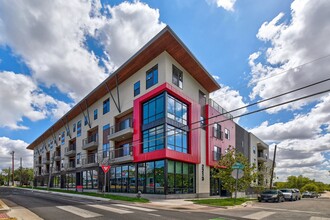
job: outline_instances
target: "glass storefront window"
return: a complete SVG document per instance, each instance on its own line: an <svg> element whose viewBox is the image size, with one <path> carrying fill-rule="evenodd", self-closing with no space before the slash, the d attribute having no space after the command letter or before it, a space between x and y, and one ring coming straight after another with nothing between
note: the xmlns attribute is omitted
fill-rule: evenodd
<svg viewBox="0 0 330 220"><path fill-rule="evenodd" d="M146 165L146 192L149 193L154 193L154 185L155 187L154 178L154 161L150 162L147 162Z"/></svg>
<svg viewBox="0 0 330 220"><path fill-rule="evenodd" d="M138 191L144 192L145 182L145 178L146 172L145 163L142 163L138 164Z"/></svg>
<svg viewBox="0 0 330 220"><path fill-rule="evenodd" d="M112 167L110 170L110 192L115 192L116 186L116 174L115 169L117 168Z"/></svg>
<svg viewBox="0 0 330 220"><path fill-rule="evenodd" d="M129 169L128 171L128 166L124 165L126 166L122 166L122 172L121 170L122 178L122 192L123 192L127 193L128 191L128 175Z"/></svg>
<svg viewBox="0 0 330 220"><path fill-rule="evenodd" d="M116 190L114 191L118 192L121 192L121 179L122 181L121 176L121 167L116 167Z"/></svg>
<svg viewBox="0 0 330 220"><path fill-rule="evenodd" d="M165 190L164 189L165 183L164 179L165 179L164 160L160 160L162 161L155 161L155 193L158 194L164 194Z"/></svg>
<svg viewBox="0 0 330 220"><path fill-rule="evenodd" d="M169 159L168 163L168 167L167 172L168 172L167 176L168 186L167 185L168 194L172 194L174 193L174 189L175 183L174 185L175 175L174 170L175 170L174 168L175 164L174 166L174 161L170 161Z"/></svg>
<svg viewBox="0 0 330 220"><path fill-rule="evenodd" d="M130 165L129 166L129 191L130 193L134 193L136 192L136 188L135 183L136 185L136 180L135 176L136 174L135 170L135 166L136 165L132 164Z"/></svg>

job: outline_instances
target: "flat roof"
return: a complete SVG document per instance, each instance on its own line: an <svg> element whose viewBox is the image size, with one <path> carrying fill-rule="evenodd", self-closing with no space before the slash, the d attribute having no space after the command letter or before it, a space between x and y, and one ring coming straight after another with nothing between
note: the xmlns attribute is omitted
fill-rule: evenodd
<svg viewBox="0 0 330 220"><path fill-rule="evenodd" d="M57 131L64 126L67 121L70 121L87 109L87 106L91 105L108 93L107 86L111 90L116 87L116 75L118 79L118 84L122 83L164 51L168 53L204 87L210 93L219 89L220 89L220 85L216 81L206 70L172 30L169 26L167 26L162 30L135 54L99 85L69 111L28 146L27 148L32 150L41 143L51 136Z"/></svg>

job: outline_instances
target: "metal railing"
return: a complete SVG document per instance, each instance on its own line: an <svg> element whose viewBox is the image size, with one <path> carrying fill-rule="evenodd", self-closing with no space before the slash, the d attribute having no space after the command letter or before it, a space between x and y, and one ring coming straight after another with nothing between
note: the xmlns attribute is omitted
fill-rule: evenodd
<svg viewBox="0 0 330 220"><path fill-rule="evenodd" d="M114 134L115 133L128 128L132 128L132 121L133 121L131 117L129 118L128 118L110 127L110 134Z"/></svg>
<svg viewBox="0 0 330 220"><path fill-rule="evenodd" d="M94 133L96 134L91 135L84 139L83 140L83 146L85 146L91 144L98 143L98 133Z"/></svg>
<svg viewBox="0 0 330 220"><path fill-rule="evenodd" d="M93 164L98 163L98 155L96 154L89 154L91 155L87 155L87 157L82 159L82 165Z"/></svg>
<svg viewBox="0 0 330 220"><path fill-rule="evenodd" d="M224 115L227 118L231 120L233 119L233 116L229 113L216 102L210 98L209 99L209 105L215 109L220 113Z"/></svg>
<svg viewBox="0 0 330 220"><path fill-rule="evenodd" d="M69 161L67 165L67 168L71 169L69 168L75 168L76 166L75 161Z"/></svg>
<svg viewBox="0 0 330 220"><path fill-rule="evenodd" d="M114 149L110 151L110 159L113 159L127 156L131 156L132 154L132 146L121 146L123 147L119 147Z"/></svg>

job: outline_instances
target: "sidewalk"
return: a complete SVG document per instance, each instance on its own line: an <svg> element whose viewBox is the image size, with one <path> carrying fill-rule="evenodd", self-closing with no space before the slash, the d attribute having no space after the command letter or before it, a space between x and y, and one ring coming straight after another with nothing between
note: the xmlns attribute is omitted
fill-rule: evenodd
<svg viewBox="0 0 330 220"><path fill-rule="evenodd" d="M16 220L14 219L21 220L25 219L34 220L44 220L35 214L29 210L12 202L6 200L5 199L6 203L5 205L4 201L0 200L0 220ZM8 204L10 207L10 208L7 206Z"/></svg>

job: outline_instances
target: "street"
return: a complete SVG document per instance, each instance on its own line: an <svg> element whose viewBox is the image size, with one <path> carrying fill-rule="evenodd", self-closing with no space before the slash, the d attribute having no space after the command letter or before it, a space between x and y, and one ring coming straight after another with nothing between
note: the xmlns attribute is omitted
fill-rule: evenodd
<svg viewBox="0 0 330 220"><path fill-rule="evenodd" d="M218 214L199 212L187 215L188 213L174 210L166 210L151 208L147 208L145 203L143 208L131 203L119 203L115 201L108 201L110 202L90 200L82 198L71 197L45 193L34 191L30 191L14 188L10 188L0 187L0 198L10 207L12 202L13 202L28 209L33 212L41 218L49 220L67 219L76 220L84 218L101 219L134 219L138 220L147 219L194 219L198 220L203 219L210 219L219 217Z"/></svg>
<svg viewBox="0 0 330 220"><path fill-rule="evenodd" d="M330 220L330 199L303 199L299 201L278 203L262 203L256 202L251 206L225 209L214 207L193 205L189 206L170 208L165 206L156 206L151 203L147 204L141 204L112 201L105 201L95 200L70 196L66 196L35 191L31 191L15 188L0 187L0 199L4 201L9 207L17 205L25 207L43 219L73 219L71 220L84 218L99 219L188 219L205 220L218 219L266 219L279 220L288 219L311 220Z"/></svg>

